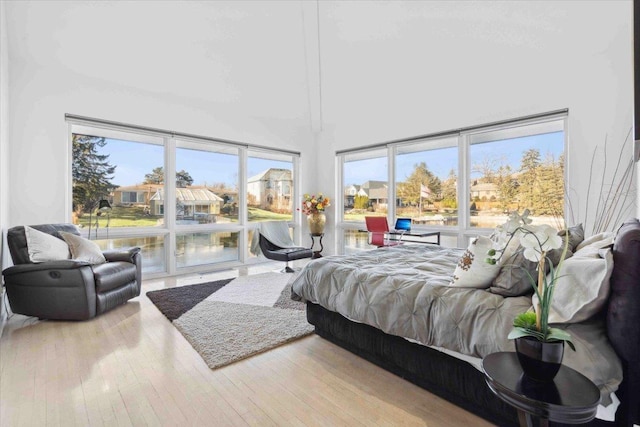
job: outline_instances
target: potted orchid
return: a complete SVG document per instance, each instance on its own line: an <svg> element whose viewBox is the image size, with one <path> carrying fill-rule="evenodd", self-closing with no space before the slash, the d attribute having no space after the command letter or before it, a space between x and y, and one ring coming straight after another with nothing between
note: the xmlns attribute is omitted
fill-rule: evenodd
<svg viewBox="0 0 640 427"><path fill-rule="evenodd" d="M537 263L537 280L525 269L526 274L534 290L534 310L519 314L514 320L512 329L507 338L516 340L516 352L525 373L535 379L543 381L552 380L559 368L562 360L565 341L575 351L570 334L563 330L549 326L548 321L554 289L568 249L569 235L566 231L564 240L554 228L547 225L531 225L532 221L529 217L529 211L525 210L521 216L516 212L511 213L508 221L497 229L494 248L489 251L486 262L493 264L500 262L512 240L516 238L522 249L522 254L527 260ZM554 267L548 256L549 252L563 248L559 263ZM547 275L547 264L550 270ZM548 358L552 354L556 358Z"/></svg>

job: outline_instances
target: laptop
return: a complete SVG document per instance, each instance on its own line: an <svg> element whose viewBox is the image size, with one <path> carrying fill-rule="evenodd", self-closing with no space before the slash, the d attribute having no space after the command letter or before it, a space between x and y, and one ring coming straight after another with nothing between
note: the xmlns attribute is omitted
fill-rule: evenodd
<svg viewBox="0 0 640 427"><path fill-rule="evenodd" d="M410 232L411 230L411 226L412 222L411 218L397 218L394 228L395 233L396 232L403 233Z"/></svg>

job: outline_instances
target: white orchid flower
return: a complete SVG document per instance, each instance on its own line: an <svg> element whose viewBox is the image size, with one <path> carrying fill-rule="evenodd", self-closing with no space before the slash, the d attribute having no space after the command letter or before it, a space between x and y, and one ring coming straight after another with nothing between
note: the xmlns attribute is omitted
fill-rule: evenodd
<svg viewBox="0 0 640 427"><path fill-rule="evenodd" d="M520 244L524 247L523 255L525 258L536 263L540 261L542 253L545 253L552 249L556 249L562 246L562 239L554 228L547 225L543 225L534 227L531 226L527 227L528 231L520 240Z"/></svg>
<svg viewBox="0 0 640 427"><path fill-rule="evenodd" d="M549 250L561 248L563 244L563 240L561 236L559 236L557 231L552 227L547 225L540 226L542 235L543 233L546 238L542 241L542 249L546 252L550 251Z"/></svg>

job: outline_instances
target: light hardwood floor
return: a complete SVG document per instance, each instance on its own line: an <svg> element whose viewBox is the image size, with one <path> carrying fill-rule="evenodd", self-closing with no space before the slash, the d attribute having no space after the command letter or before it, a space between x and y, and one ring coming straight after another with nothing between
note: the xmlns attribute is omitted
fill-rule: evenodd
<svg viewBox="0 0 640 427"><path fill-rule="evenodd" d="M239 271L233 270L207 275L144 281L142 296L90 321L78 322L43 321L14 314L8 321L0 341L0 426L157 426L389 426L404 425L427 426L485 426L489 423L316 336L312 335L245 360L216 370L209 369L193 348L149 300L143 293L152 290L278 269L278 264L267 264Z"/></svg>

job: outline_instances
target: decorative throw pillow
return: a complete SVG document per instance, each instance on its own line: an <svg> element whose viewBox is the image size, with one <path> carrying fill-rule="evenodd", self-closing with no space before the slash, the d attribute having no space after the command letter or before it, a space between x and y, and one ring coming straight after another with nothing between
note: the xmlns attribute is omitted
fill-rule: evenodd
<svg viewBox="0 0 640 427"><path fill-rule="evenodd" d="M610 232L611 236L603 235L601 239L593 241L589 244L578 249L572 258L566 260L563 264L560 276L556 282L549 318L549 323L577 323L588 319L599 312L604 306L608 298L610 290L610 279L613 269L613 256L611 246L614 237ZM538 300L534 295L533 299L534 303Z"/></svg>
<svg viewBox="0 0 640 427"><path fill-rule="evenodd" d="M455 287L482 288L488 287L497 275L500 269L499 265L493 265L486 262L487 253L493 246L493 242L488 237L480 236L473 240L458 262L450 286Z"/></svg>
<svg viewBox="0 0 640 427"><path fill-rule="evenodd" d="M97 264L101 264L107 262L99 246L94 242L83 238L74 234L66 232L60 232L60 234L67 243L71 251L72 259L87 262L94 265Z"/></svg>
<svg viewBox="0 0 640 427"><path fill-rule="evenodd" d="M522 247L519 247L517 251L508 258L501 260L501 267L499 273L492 283L489 291L493 293L508 297L525 295L533 292L533 288L530 279L529 275L535 279L537 276L537 263L527 260L523 254Z"/></svg>
<svg viewBox="0 0 640 427"><path fill-rule="evenodd" d="M32 263L40 263L50 261L70 259L68 244L56 237L27 226L24 227L24 228L29 258Z"/></svg>
<svg viewBox="0 0 640 427"><path fill-rule="evenodd" d="M582 224L578 224L578 225L568 228L569 234L568 250L565 259L570 258L584 239L584 230ZM564 247L556 249L550 251L546 256L550 259L554 266L558 264L560 260ZM564 243L564 237L567 230L562 230L557 233L563 238L563 245Z"/></svg>
<svg viewBox="0 0 640 427"><path fill-rule="evenodd" d="M519 243L520 237L516 236L507 247L501 261L502 268L489 289L490 292L507 297L526 295L532 293L533 291L529 275L537 280L537 263L527 260L522 253L522 248ZM567 253L565 259L572 257L574 249L584 240L584 232L582 224L573 227L569 227L569 240ZM563 249L557 249L549 252L547 256L555 266L559 262ZM562 230L557 234L564 238L566 231ZM547 265L547 272L550 270Z"/></svg>

